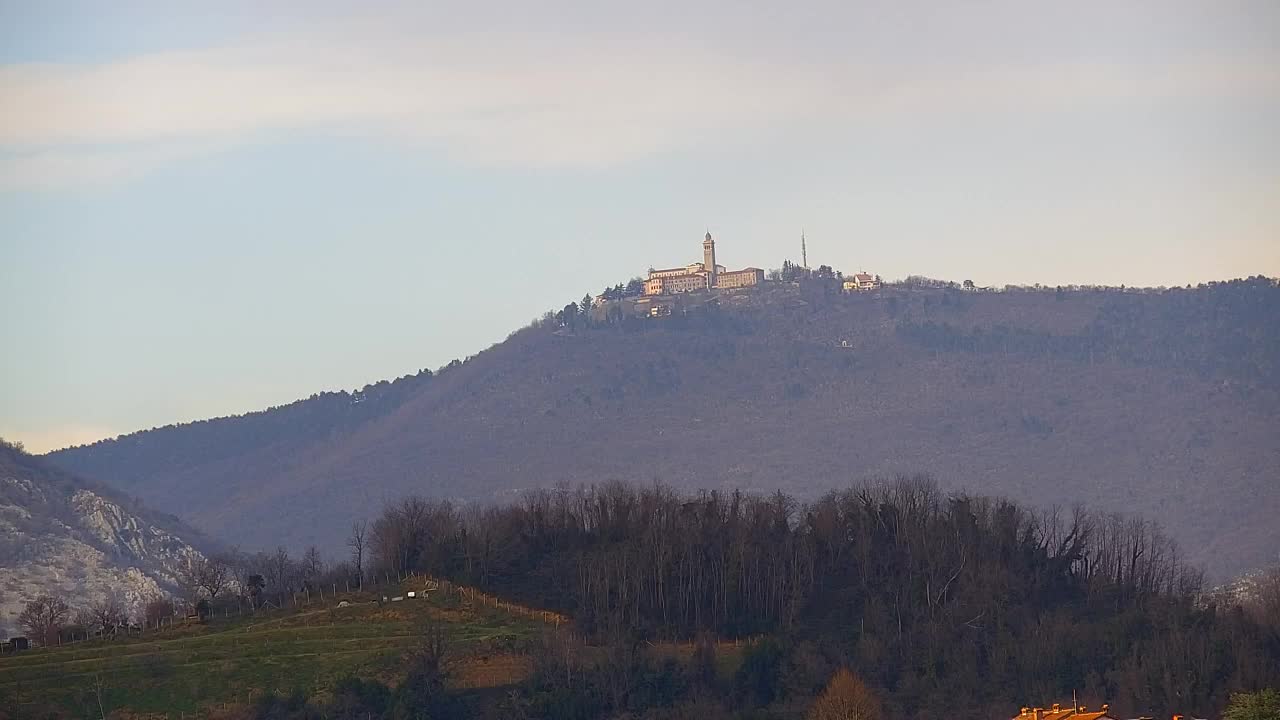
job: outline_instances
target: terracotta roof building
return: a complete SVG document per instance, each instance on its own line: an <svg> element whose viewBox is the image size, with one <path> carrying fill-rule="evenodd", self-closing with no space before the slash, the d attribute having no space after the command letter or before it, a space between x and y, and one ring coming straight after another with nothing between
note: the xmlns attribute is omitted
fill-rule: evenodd
<svg viewBox="0 0 1280 720"><path fill-rule="evenodd" d="M860 272L851 276L847 276L844 281L843 286L844 290L852 292L854 291L873 290L878 288L880 284L875 276L869 274L864 272Z"/></svg>
<svg viewBox="0 0 1280 720"><path fill-rule="evenodd" d="M704 258L703 262L690 264L682 268L651 270L645 283L644 295L660 295L718 289L729 289L756 286L764 283L764 270L757 268L747 268L735 271L727 271L725 267L716 263L714 240L708 231L703 242Z"/></svg>
<svg viewBox="0 0 1280 720"><path fill-rule="evenodd" d="M1064 707L1058 704L1054 704L1049 709L1024 707L1019 714L1011 720L1117 720L1109 714L1109 705L1103 704L1099 710L1091 711L1084 707L1074 707L1068 706Z"/></svg>

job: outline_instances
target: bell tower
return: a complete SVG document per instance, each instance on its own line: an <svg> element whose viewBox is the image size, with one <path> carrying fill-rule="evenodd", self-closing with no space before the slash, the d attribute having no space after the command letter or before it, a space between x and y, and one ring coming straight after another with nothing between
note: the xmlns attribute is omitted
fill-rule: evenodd
<svg viewBox="0 0 1280 720"><path fill-rule="evenodd" d="M708 288L714 288L716 284L716 270L715 243L709 230L705 236L703 244L704 252L704 268L708 274Z"/></svg>

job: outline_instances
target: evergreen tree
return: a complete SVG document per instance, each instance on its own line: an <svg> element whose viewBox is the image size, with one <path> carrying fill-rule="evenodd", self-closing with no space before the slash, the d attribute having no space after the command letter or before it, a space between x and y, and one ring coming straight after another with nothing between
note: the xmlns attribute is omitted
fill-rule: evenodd
<svg viewBox="0 0 1280 720"><path fill-rule="evenodd" d="M1234 693L1223 715L1224 720L1280 720L1280 692L1274 689L1267 689L1252 693Z"/></svg>

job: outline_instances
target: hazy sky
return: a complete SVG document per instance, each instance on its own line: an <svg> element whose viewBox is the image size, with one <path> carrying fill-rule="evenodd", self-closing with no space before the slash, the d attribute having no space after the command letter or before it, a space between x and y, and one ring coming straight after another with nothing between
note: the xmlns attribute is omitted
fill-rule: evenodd
<svg viewBox="0 0 1280 720"><path fill-rule="evenodd" d="M1177 285L1280 270L1280 1L963 2L471 2L424 7L373 3L0 2L0 434L40 450L163 424L261 408L327 389L356 387L469 355L551 308L647 270L699 260L701 234L712 230L724 265L775 267L797 256L801 227L809 238L810 262L897 278L913 274L990 283Z"/></svg>

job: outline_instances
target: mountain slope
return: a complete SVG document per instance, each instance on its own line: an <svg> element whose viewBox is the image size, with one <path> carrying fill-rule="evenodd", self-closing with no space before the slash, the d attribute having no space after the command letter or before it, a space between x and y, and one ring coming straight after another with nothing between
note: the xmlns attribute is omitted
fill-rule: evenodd
<svg viewBox="0 0 1280 720"><path fill-rule="evenodd" d="M18 616L26 602L45 592L64 597L73 609L86 607L108 596L116 597L136 619L148 599L169 594L178 588L174 574L201 554L190 542L200 542L201 535L173 518L143 508L111 491L90 484L6 444L0 442L0 635L20 634Z"/></svg>
<svg viewBox="0 0 1280 720"><path fill-rule="evenodd" d="M1280 532L1272 520L1280 505L1280 405L1280 290L1272 280L1258 279L1146 295L1113 291L963 293L945 288L899 287L868 295L842 296L819 283L733 294L699 308L697 299L668 319L633 320L601 311L589 327L527 329L459 366L425 378L360 422L192 461L176 448L219 443L202 424L146 432L52 454L55 463L126 489L218 536L253 545L314 543L337 553L351 519L370 515L387 499L412 491L461 498L492 498L561 482L660 481L683 487L783 488L803 496L877 476L928 471L945 487L1006 496L1042 506L1084 504L1143 514L1167 526L1194 561L1226 574L1275 560Z"/></svg>

